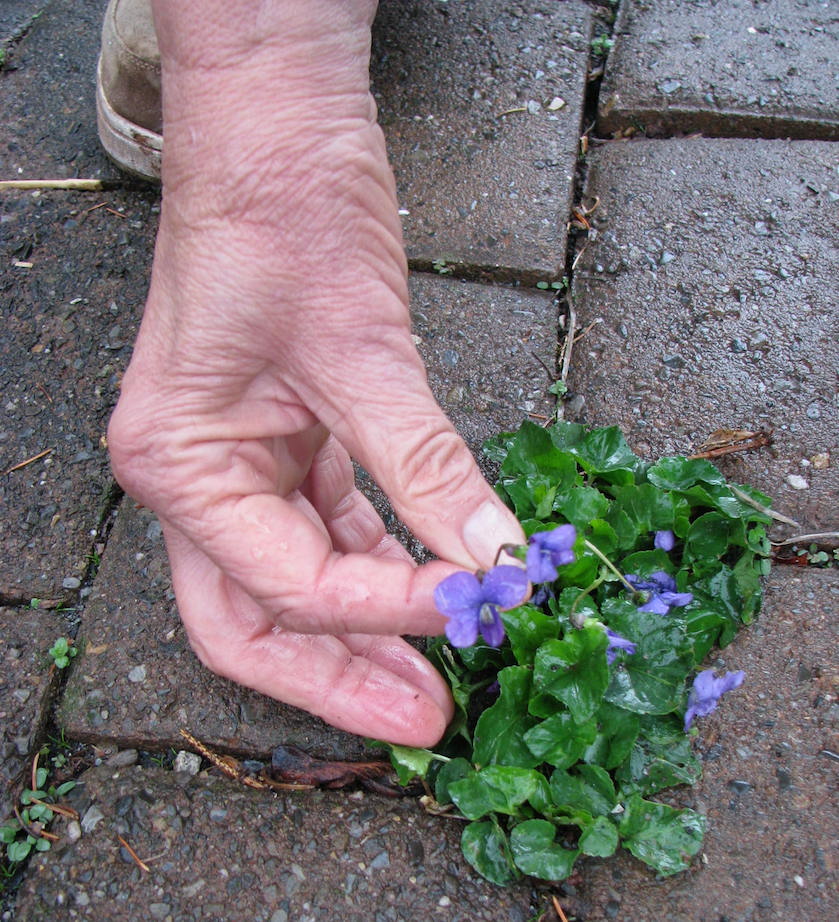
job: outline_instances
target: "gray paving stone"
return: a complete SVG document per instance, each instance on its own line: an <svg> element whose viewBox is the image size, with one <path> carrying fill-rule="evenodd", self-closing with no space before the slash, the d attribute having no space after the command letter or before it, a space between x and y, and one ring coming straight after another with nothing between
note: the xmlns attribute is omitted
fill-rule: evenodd
<svg viewBox="0 0 839 922"><path fill-rule="evenodd" d="M565 901L567 914L592 922L611 920L701 922L724 919L781 922L838 918L839 892L836 887L835 836L839 815L835 796L837 737L835 650L837 639L836 609L839 604L839 571L791 572L777 568L770 576L761 617L716 658L719 671L743 669L747 675L742 686L722 699L715 714L698 720L697 750L703 761L704 778L693 788L673 796L709 817L702 858L689 872L660 880L625 852L605 861L588 860L582 867L576 896Z"/></svg>
<svg viewBox="0 0 839 922"><path fill-rule="evenodd" d="M0 47L5 47L8 54L12 51L7 47L19 39L31 25L34 19L45 7L47 0L3 0L0 10Z"/></svg>
<svg viewBox="0 0 839 922"><path fill-rule="evenodd" d="M0 175L4 178L56 178L77 176L121 180L122 176L104 155L97 140L95 104L95 76L105 0L45 0L39 3L14 3L21 11L34 12L33 7L43 7L43 12L12 50L12 68L3 74L3 132L0 138Z"/></svg>
<svg viewBox="0 0 839 922"><path fill-rule="evenodd" d="M69 737L150 748L181 746L179 731L183 727L211 745L266 756L279 742L292 742L325 757L359 758L364 750L359 739L337 731L309 716L208 673L192 653L176 613L161 532L151 513L127 501L122 504L93 588L83 611L81 632L87 649L78 658L60 708L59 721ZM410 282L416 332L434 391L477 453L484 439L507 428L515 428L528 413L549 415L548 376L535 357L550 365L554 346L555 310L549 294L414 275ZM388 512L379 493L377 505Z"/></svg>
<svg viewBox="0 0 839 922"><path fill-rule="evenodd" d="M700 132L706 135L814 138L839 139L839 85L835 68L839 53L839 16L834 0L728 0L723 4L708 0L623 0L615 30L615 41L600 94L598 128L604 134L634 126L649 135Z"/></svg>
<svg viewBox="0 0 839 922"><path fill-rule="evenodd" d="M68 737L131 748L182 748L181 727L211 745L265 757L279 742L288 741L324 757L360 757L364 748L357 738L339 732L308 715L240 687L207 671L193 654L176 611L165 550L159 525L152 513L126 500L121 506L97 577L83 611L80 638L81 653L76 660L56 718Z"/></svg>
<svg viewBox="0 0 839 922"><path fill-rule="evenodd" d="M55 691L56 677L47 652L59 636L66 636L66 628L60 616L52 612L0 608L0 822L11 814L14 799L22 786L29 786L29 772L34 755L40 745L48 716L46 705Z"/></svg>
<svg viewBox="0 0 839 922"><path fill-rule="evenodd" d="M574 281L579 328L601 317L603 321L575 346L571 388L585 396L584 417L592 424L618 424L638 453L654 459L664 454L689 454L716 429L774 429L773 448L720 458L716 463L729 478L754 485L776 498L776 507L801 522L805 531L835 530L839 479L837 379L839 336L835 283L839 271L836 148L828 142L701 140L687 141L641 141L606 145L592 154L587 199L601 198L593 217L598 234L581 257ZM788 477L802 477L805 489L795 489Z"/></svg>
<svg viewBox="0 0 839 922"><path fill-rule="evenodd" d="M374 34L372 83L397 180L408 257L426 266L437 260L504 272L509 279L558 278L563 274L566 224L576 162L591 29L590 11L580 1L546 4L529 0L512 6L502 0L468 0L456 3L386 0L380 6Z"/></svg>
<svg viewBox="0 0 839 922"><path fill-rule="evenodd" d="M4 395L0 420L0 497L12 528L4 528L0 540L0 599L16 603L32 597L53 598L68 594L63 580L83 578L110 480L106 453L100 442L130 350L144 296L157 218L157 192L116 190L102 193L4 191L0 197L1 236L0 311L4 333L0 341L0 389ZM14 49L15 69L3 74L4 129L0 138L0 178L114 175L97 145L92 81L102 4L54 2ZM48 449L51 453L37 462L7 474L12 467Z"/></svg>
<svg viewBox="0 0 839 922"><path fill-rule="evenodd" d="M110 919L114 922L134 922L139 918L241 922L314 922L318 920L395 920L427 918L456 921L526 922L546 903L525 883L501 891L477 877L460 855L461 822L425 815L413 799L388 800L360 794L308 792L291 796L254 791L227 779L133 767L117 770L104 766L88 771L69 798L83 816L91 809L101 819L72 846L66 839L43 859L35 859L17 899L17 917L29 920ZM150 869L143 873L116 838L122 836Z"/></svg>

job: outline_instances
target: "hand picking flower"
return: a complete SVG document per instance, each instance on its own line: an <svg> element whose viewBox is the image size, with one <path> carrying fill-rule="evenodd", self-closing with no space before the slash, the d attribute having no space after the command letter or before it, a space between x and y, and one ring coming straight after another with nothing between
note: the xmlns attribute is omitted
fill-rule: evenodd
<svg viewBox="0 0 839 922"><path fill-rule="evenodd" d="M518 566L500 565L492 568L481 577L467 572L459 572L451 575L438 584L434 592L435 605L440 612L449 619L444 632L454 647L467 647L474 643L479 632L488 645L497 647L504 641L505 633L499 612L516 607L524 601L528 594L529 582L527 573Z"/></svg>

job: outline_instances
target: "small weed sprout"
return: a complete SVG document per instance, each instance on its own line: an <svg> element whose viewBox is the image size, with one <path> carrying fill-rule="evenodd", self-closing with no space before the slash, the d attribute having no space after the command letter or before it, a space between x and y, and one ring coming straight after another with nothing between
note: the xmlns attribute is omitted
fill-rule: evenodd
<svg viewBox="0 0 839 922"><path fill-rule="evenodd" d="M71 659L76 656L78 651L66 637L58 637L48 652L48 653L57 669L65 669L69 664Z"/></svg>
<svg viewBox="0 0 839 922"><path fill-rule="evenodd" d="M606 34L594 37L591 42L591 50L594 55L600 57L606 57L611 50L614 44L614 40Z"/></svg>
<svg viewBox="0 0 839 922"><path fill-rule="evenodd" d="M57 799L69 793L77 783L71 780L57 786L51 785L47 786L48 770L39 766L35 770L35 789L24 789L20 797L20 808L15 809L15 818L0 827L0 843L5 844L6 857L10 865L18 864L26 859L33 850L37 852L49 851L51 845L51 839L58 838L50 834L44 835L46 828L56 812L53 807Z"/></svg>

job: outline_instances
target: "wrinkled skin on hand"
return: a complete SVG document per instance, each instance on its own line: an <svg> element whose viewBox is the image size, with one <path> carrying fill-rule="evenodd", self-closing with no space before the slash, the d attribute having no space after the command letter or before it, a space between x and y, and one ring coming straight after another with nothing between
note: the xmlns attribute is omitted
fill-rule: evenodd
<svg viewBox="0 0 839 922"><path fill-rule="evenodd" d="M458 567L490 566L499 544L523 540L518 525L485 483L464 445L435 403L410 335L405 264L394 184L368 86L369 28L375 5L361 0L260 3L244 0L161 3L154 4L163 65L164 119L163 205L147 307L108 436L115 474L128 493L157 512L163 526L179 610L194 649L208 668L346 729L410 745L433 745L453 713L448 688L434 669L399 634L441 633L444 623L432 604L433 587ZM397 513L441 560L417 568L354 485L351 457L359 461L388 494Z"/></svg>

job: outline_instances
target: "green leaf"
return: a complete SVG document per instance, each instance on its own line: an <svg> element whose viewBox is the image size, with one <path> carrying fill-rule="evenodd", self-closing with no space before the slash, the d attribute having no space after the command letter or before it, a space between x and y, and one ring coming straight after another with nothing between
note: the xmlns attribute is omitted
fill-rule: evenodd
<svg viewBox="0 0 839 922"><path fill-rule="evenodd" d="M38 767L35 774L36 782L36 787L41 790L45 785L48 778L48 770L44 767Z"/></svg>
<svg viewBox="0 0 839 922"><path fill-rule="evenodd" d="M531 684L531 670L525 666L515 666L503 669L498 674L498 681L501 688L498 700L481 714L475 727L473 761L480 766L498 763L526 768L532 768L538 764L538 757L534 756L524 741L524 735L536 721L527 711Z"/></svg>
<svg viewBox="0 0 839 922"><path fill-rule="evenodd" d="M673 529L676 511L672 494L663 492L650 483L644 483L614 488L615 499L612 515L624 513L633 524L636 534L643 537L651 544L654 531L662 529Z"/></svg>
<svg viewBox="0 0 839 922"><path fill-rule="evenodd" d="M51 846L51 842L47 839L43 838L38 838L35 843L35 850L39 852L44 852L50 850Z"/></svg>
<svg viewBox="0 0 839 922"><path fill-rule="evenodd" d="M701 765L692 750L689 737L685 734L681 717L669 716L646 716L641 719L641 731L626 759L614 772L615 781L619 785L622 799L634 794L652 794L678 784L694 784L701 777Z"/></svg>
<svg viewBox="0 0 839 922"><path fill-rule="evenodd" d="M665 805L644 800L636 794L626 804L619 828L623 846L638 858L666 877L690 867L690 859L697 854L701 847L705 828L705 818L690 809L676 809Z"/></svg>
<svg viewBox="0 0 839 922"><path fill-rule="evenodd" d="M760 601L760 585L755 572L756 586L750 587L751 575L744 577L744 584L752 594L747 602L741 594L739 575L726 566L722 566L708 579L696 582L695 598L701 610L717 613L721 621L721 629L714 641L723 647L730 643L742 623L744 615L751 620L753 610ZM697 644L700 653L705 645L701 636Z"/></svg>
<svg viewBox="0 0 839 922"><path fill-rule="evenodd" d="M606 769L610 770L623 763L632 749L640 729L640 716L604 701L595 718L597 733L591 744L581 756L586 763L598 764Z"/></svg>
<svg viewBox="0 0 839 922"><path fill-rule="evenodd" d="M529 421L525 421L509 443L507 453L501 468L501 483L510 475L525 474L546 476L559 489L564 489L572 484L577 475L577 467L574 458L557 448L547 430Z"/></svg>
<svg viewBox="0 0 839 922"><path fill-rule="evenodd" d="M463 815L469 820L477 820L491 813L500 813L510 815L516 815L522 805L539 791L541 775L533 770L501 765L491 765L448 785L448 794Z"/></svg>
<svg viewBox="0 0 839 922"><path fill-rule="evenodd" d="M55 796L61 797L68 793L76 787L76 780L71 780L63 783L56 788Z"/></svg>
<svg viewBox="0 0 839 922"><path fill-rule="evenodd" d="M640 551L630 554L620 562L620 568L623 573L639 575L643 577L649 577L653 572L661 571L672 573L673 569L673 564L668 554L658 549Z"/></svg>
<svg viewBox="0 0 839 922"><path fill-rule="evenodd" d="M546 614L533 605L526 604L500 614L516 660L521 666L532 665L536 650L545 640L558 638L559 624L557 619Z"/></svg>
<svg viewBox="0 0 839 922"><path fill-rule="evenodd" d="M684 491L698 484L724 484L724 477L715 466L705 459L689 459L682 457L670 457L661 459L646 471L647 481L664 490Z"/></svg>
<svg viewBox="0 0 839 922"><path fill-rule="evenodd" d="M588 540L607 556L611 555L615 551L618 546L618 537L616 531L609 523L602 519L594 519L590 522L589 529Z"/></svg>
<svg viewBox="0 0 839 922"><path fill-rule="evenodd" d="M565 491L558 493L553 503L553 510L559 513L579 530L584 529L593 519L602 519L609 509L609 499L594 487L584 486L571 486Z"/></svg>
<svg viewBox="0 0 839 922"><path fill-rule="evenodd" d="M726 623L727 617L721 604L703 592L698 591L695 583L692 587L695 599L685 611L683 616L686 634L693 644L693 657L695 666L702 662L719 639L722 629Z"/></svg>
<svg viewBox="0 0 839 922"><path fill-rule="evenodd" d="M53 810L48 806L44 804L34 804L29 810L29 817L31 820L47 822L53 818L54 814Z"/></svg>
<svg viewBox="0 0 839 922"><path fill-rule="evenodd" d="M630 472L634 471L639 460L627 443L620 429L615 426L588 431L576 448L576 452L582 465L591 473L603 473L620 469Z"/></svg>
<svg viewBox="0 0 839 922"><path fill-rule="evenodd" d="M560 812L572 814L576 811L582 811L592 816L609 815L617 804L617 796L609 774L599 766L591 765L580 765L573 774L561 769L555 770L551 776L550 783L551 794L555 804Z"/></svg>
<svg viewBox="0 0 839 922"><path fill-rule="evenodd" d="M12 842L15 840L20 829L19 825L4 825L0 827L0 843L7 844Z"/></svg>
<svg viewBox="0 0 839 922"><path fill-rule="evenodd" d="M12 842L7 845L7 856L10 862L15 863L23 861L29 854L32 848L33 842L28 841L34 837L29 836L24 840L20 840Z"/></svg>
<svg viewBox="0 0 839 922"><path fill-rule="evenodd" d="M448 790L449 785L466 777L474 772L474 768L467 759L459 757L442 764L436 776L435 783L435 799L440 805L450 804L452 800Z"/></svg>
<svg viewBox="0 0 839 922"><path fill-rule="evenodd" d="M513 828L510 838L510 844L516 866L525 873L543 880L560 881L570 876L575 861L579 854L579 850L569 850L555 842L556 828L548 821L540 819L532 819L521 823Z"/></svg>
<svg viewBox="0 0 839 922"><path fill-rule="evenodd" d="M715 560L721 557L728 550L732 528L732 521L719 513L715 512L709 512L699 517L693 521L688 532L685 543L684 560L688 562L695 561Z"/></svg>
<svg viewBox="0 0 839 922"><path fill-rule="evenodd" d="M598 816L582 833L579 840L579 847L584 854L595 857L607 857L613 854L617 848L619 840L618 830L614 822L604 816Z"/></svg>
<svg viewBox="0 0 839 922"><path fill-rule="evenodd" d="M602 606L604 619L611 629L636 644L636 652L613 670L611 681L604 697L609 702L632 712L660 714L672 712L681 705L685 677L693 666L692 647L681 620L672 614L663 616L650 612L639 612L632 604L620 599L609 599Z"/></svg>
<svg viewBox="0 0 839 922"><path fill-rule="evenodd" d="M404 785L417 776L424 779L435 756L433 752L427 749L409 747L392 744L388 744L391 760L398 777L400 783Z"/></svg>
<svg viewBox="0 0 839 922"><path fill-rule="evenodd" d="M498 885L505 885L518 877L512 858L509 845L505 835L496 822L472 822L464 828L461 838L462 851L469 864L485 878Z"/></svg>
<svg viewBox="0 0 839 922"><path fill-rule="evenodd" d="M584 723L590 719L598 708L609 683L609 671L605 656L608 638L600 625L590 624L579 630L571 630L564 639L544 642L536 654L534 664L534 691L551 695L564 703L578 723Z"/></svg>
<svg viewBox="0 0 839 922"><path fill-rule="evenodd" d="M585 437L587 429L584 425L576 423L572 423L560 420L547 430L554 445L559 449L566 451L573 451Z"/></svg>
<svg viewBox="0 0 839 922"><path fill-rule="evenodd" d="M740 559L733 568L733 573L740 601L740 620L744 625L752 622L755 615L759 612L761 604L761 593L760 570L751 554L747 553L742 555Z"/></svg>
<svg viewBox="0 0 839 922"><path fill-rule="evenodd" d="M567 768L577 762L581 755L594 740L597 733L597 727L594 719L578 725L570 713L566 712L555 715L533 727L524 735L524 739L531 751L542 760L558 768Z"/></svg>
<svg viewBox="0 0 839 922"><path fill-rule="evenodd" d="M49 650L49 654L54 657L62 656L68 653L69 645L65 637L61 637L55 640L53 645Z"/></svg>

